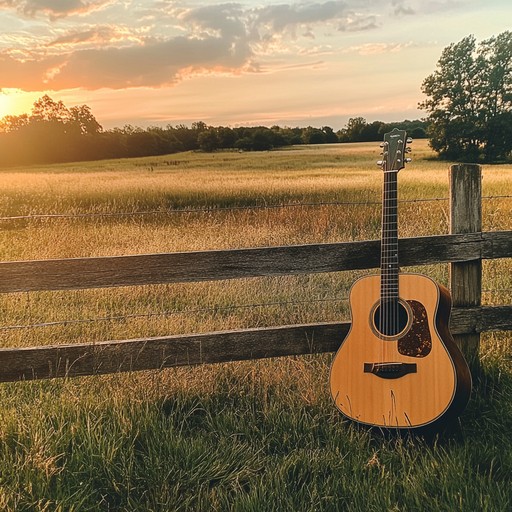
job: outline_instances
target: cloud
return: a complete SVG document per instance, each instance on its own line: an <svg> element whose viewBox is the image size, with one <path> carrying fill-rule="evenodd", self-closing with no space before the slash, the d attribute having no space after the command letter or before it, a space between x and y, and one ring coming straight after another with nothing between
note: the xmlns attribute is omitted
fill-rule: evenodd
<svg viewBox="0 0 512 512"><path fill-rule="evenodd" d="M345 52L355 52L361 55L376 55L388 53L397 53L414 46L414 42L409 42L405 43L368 43L361 45L348 48Z"/></svg>
<svg viewBox="0 0 512 512"><path fill-rule="evenodd" d="M57 90L81 87L87 89L111 88L115 89L144 86L157 87L174 83L178 80L181 71L185 69L203 69L234 70L243 66L248 61L247 48L233 46L229 40L213 37L201 39L182 37L176 37L166 41L132 46L124 48L111 47L107 48L79 50L66 54L30 60L20 61L8 55L0 55L0 87L5 88L17 87L29 91L37 91L43 89Z"/></svg>
<svg viewBox="0 0 512 512"><path fill-rule="evenodd" d="M261 8L256 11L256 24L266 26L273 32L282 32L287 29L294 29L300 25L309 25L336 19L346 13L347 9L345 1L333 0L324 3L298 4L285 4L273 5Z"/></svg>
<svg viewBox="0 0 512 512"><path fill-rule="evenodd" d="M0 75L1 73L0 89L18 88L27 91L37 91L43 89L44 81L48 73L58 65L60 61L58 57L50 57L42 59L28 61L24 60L19 60L6 54L0 54ZM39 85L34 88L34 84ZM37 77L35 81L33 77Z"/></svg>
<svg viewBox="0 0 512 512"><path fill-rule="evenodd" d="M391 0L392 15L396 16L421 15L436 15L454 10L467 10L471 3L475 3L475 0L395 0Z"/></svg>
<svg viewBox="0 0 512 512"><path fill-rule="evenodd" d="M82 31L73 31L59 37L51 42L48 46L73 45L84 43L102 43L109 42L115 39L116 30L112 27L105 26L103 27L94 27L88 30Z"/></svg>
<svg viewBox="0 0 512 512"><path fill-rule="evenodd" d="M106 88L117 89L142 86L159 87L176 83L188 73L260 71L256 59L272 51L274 55L287 50L286 42L288 35L295 39L298 29L305 40L314 39L316 28L329 26L329 31L360 31L375 28L377 24L375 15L358 12L348 4L361 5L355 0L331 0L322 2L292 3L254 7L233 3L228 3L191 8L178 7L175 3L163 3L159 8L160 17L153 18L145 8L144 19L151 19L151 23L142 28L133 21L138 18L135 10L115 9L110 2L108 11L102 11L102 18L108 14L111 18L100 24L94 23L91 17L78 24L59 17L73 14L106 5L110 0L0 0L0 7L16 5L18 9L30 14L42 12L55 17L44 41L35 37L32 48L19 53L15 47L0 52L0 88L19 88L29 91L77 88L94 89ZM114 15L124 16L123 21L114 21ZM170 30L181 35L169 35Z"/></svg>
<svg viewBox="0 0 512 512"><path fill-rule="evenodd" d="M47 44L48 47L64 47L68 46L72 48L77 48L81 46L87 46L94 47L117 44L123 42L131 44L135 42L141 44L145 42L148 38L138 35L136 31L125 28L112 26L94 26L86 30L72 30L58 37Z"/></svg>
<svg viewBox="0 0 512 512"><path fill-rule="evenodd" d="M342 32L357 32L375 29L378 28L377 17L373 15L364 15L356 14L354 15L350 15L340 22L337 29Z"/></svg>
<svg viewBox="0 0 512 512"><path fill-rule="evenodd" d="M183 13L180 17L184 22L191 25L193 29L220 36L232 38L247 38L248 35L245 17L245 13L239 4L230 4L212 5L189 10Z"/></svg>
<svg viewBox="0 0 512 512"><path fill-rule="evenodd" d="M392 0L393 13L397 16L408 15L412 15L416 14L416 10L409 5L408 6L406 0Z"/></svg>
<svg viewBox="0 0 512 512"><path fill-rule="evenodd" d="M112 0L0 0L0 8L14 8L19 12L28 16L34 16L39 13L47 14L52 20L73 14L86 13L98 9Z"/></svg>

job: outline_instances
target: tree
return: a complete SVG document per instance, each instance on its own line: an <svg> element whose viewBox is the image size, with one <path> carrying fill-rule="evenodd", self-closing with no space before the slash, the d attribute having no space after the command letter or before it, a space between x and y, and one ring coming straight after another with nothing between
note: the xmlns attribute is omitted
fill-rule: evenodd
<svg viewBox="0 0 512 512"><path fill-rule="evenodd" d="M259 127L255 129L252 135L252 149L256 151L266 151L272 149L273 145L272 141L273 137L271 130L267 128L263 127Z"/></svg>
<svg viewBox="0 0 512 512"><path fill-rule="evenodd" d="M326 134L323 130L309 126L303 131L302 139L305 144L324 144L326 141Z"/></svg>
<svg viewBox="0 0 512 512"><path fill-rule="evenodd" d="M332 128L328 126L324 126L320 129L325 133L325 142L328 143L335 143L339 142L338 138L336 134Z"/></svg>
<svg viewBox="0 0 512 512"><path fill-rule="evenodd" d="M85 105L78 106L72 107L69 110L69 122L79 135L94 135L101 132L102 128L94 116L89 106Z"/></svg>
<svg viewBox="0 0 512 512"><path fill-rule="evenodd" d="M30 121L28 114L22 114L18 116L8 115L4 117L0 120L0 132L4 133L15 132L22 129L28 125Z"/></svg>
<svg viewBox="0 0 512 512"><path fill-rule="evenodd" d="M62 101L56 102L48 95L46 94L33 103L31 119L34 121L56 122L64 124L70 119L70 113Z"/></svg>
<svg viewBox="0 0 512 512"><path fill-rule="evenodd" d="M73 160L97 158L98 154L95 148L96 136L102 131L102 127L97 121L87 105L80 105L68 109L62 101L54 101L49 95L45 95L34 102L30 115L24 114L17 116L6 116L0 122L0 132L3 132L2 144L8 149L7 155L1 155L0 162L11 163L45 163L69 161Z"/></svg>
<svg viewBox="0 0 512 512"><path fill-rule="evenodd" d="M438 62L436 71L425 79L422 85L422 91L428 98L418 106L428 112L429 132L432 148L443 157L457 159L494 161L506 158L512 150L512 139L510 135L510 119L512 111L512 32L508 31L477 44L474 36L467 36L459 42L450 45L444 49Z"/></svg>
<svg viewBox="0 0 512 512"><path fill-rule="evenodd" d="M483 107L488 114L488 124L484 139L485 157L490 162L504 156L502 152L512 151L512 128L511 124L512 110L512 32L505 32L481 43L481 52L483 59L481 73L485 86L482 91L482 99Z"/></svg>
<svg viewBox="0 0 512 512"><path fill-rule="evenodd" d="M218 141L220 148L230 148L234 147L234 144L236 140L236 135L234 131L230 128L221 126L216 129L216 133Z"/></svg>
<svg viewBox="0 0 512 512"><path fill-rule="evenodd" d="M206 152L212 152L216 150L220 147L220 143L219 138L216 131L212 127L212 129L201 131L198 136L198 142L200 149Z"/></svg>
<svg viewBox="0 0 512 512"><path fill-rule="evenodd" d="M350 118L347 123L346 127L343 131L343 140L354 142L358 142L362 140L362 133L367 123L363 117L358 117L354 118Z"/></svg>

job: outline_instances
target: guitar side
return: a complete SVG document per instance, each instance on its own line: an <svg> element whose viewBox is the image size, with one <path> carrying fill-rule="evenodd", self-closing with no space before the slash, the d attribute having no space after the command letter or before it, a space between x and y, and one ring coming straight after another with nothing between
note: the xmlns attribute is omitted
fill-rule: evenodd
<svg viewBox="0 0 512 512"><path fill-rule="evenodd" d="M338 409L348 418L362 424L374 427L401 429L420 429L439 426L461 412L469 399L471 388L471 377L466 363L448 329L451 302L448 290L427 277L419 274L399 274L400 299L408 311L409 320L406 329L396 337L379 336L373 321L373 312L380 299L380 276L367 276L356 281L351 290L350 301L352 324L350 331L336 354L331 367L330 380L331 394Z"/></svg>

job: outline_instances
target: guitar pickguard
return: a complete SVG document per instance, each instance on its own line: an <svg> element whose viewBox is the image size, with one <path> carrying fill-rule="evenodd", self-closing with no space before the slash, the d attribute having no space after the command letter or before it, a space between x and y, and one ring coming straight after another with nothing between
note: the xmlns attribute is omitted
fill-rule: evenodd
<svg viewBox="0 0 512 512"><path fill-rule="evenodd" d="M424 357L428 355L432 348L432 341L428 321L427 312L424 306L420 302L413 300L407 300L413 314L413 319L411 327L403 337L398 340L398 352L402 355L413 357Z"/></svg>

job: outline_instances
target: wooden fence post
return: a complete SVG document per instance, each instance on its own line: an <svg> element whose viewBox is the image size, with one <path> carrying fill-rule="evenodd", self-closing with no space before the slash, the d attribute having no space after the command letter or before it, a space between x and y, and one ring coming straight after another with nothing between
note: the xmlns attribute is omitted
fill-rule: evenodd
<svg viewBox="0 0 512 512"><path fill-rule="evenodd" d="M450 166L450 233L482 233L482 203L481 166L474 164L459 164ZM482 257L476 260L450 264L450 281L452 298L454 307L479 307L481 303L482 281ZM454 335L455 340L461 348L470 366L475 370L479 367L479 353L480 333L476 333Z"/></svg>

